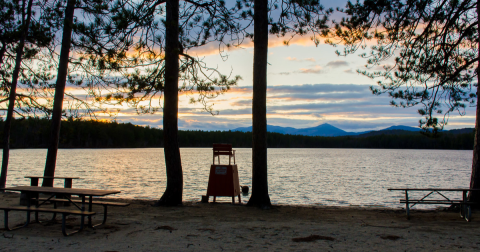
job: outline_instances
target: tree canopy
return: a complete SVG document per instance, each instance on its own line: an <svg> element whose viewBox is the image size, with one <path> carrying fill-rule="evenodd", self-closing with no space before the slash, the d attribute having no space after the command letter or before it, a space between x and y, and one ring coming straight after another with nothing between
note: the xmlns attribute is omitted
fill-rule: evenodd
<svg viewBox="0 0 480 252"><path fill-rule="evenodd" d="M341 44L345 46L344 51L336 51L340 56L354 53L359 49L364 49L373 42L370 52L361 54L367 61L367 70L358 72L372 78L381 78L378 87L371 87L374 94L386 93L392 98L391 105L399 107L422 106L418 111L425 119L420 120L420 125L423 129L436 131L443 128L448 121L449 112L456 111L463 115L467 106L474 106L476 101L478 46L478 29L477 0L380 0L366 0L353 3L349 1L345 9L338 9L347 15L341 21L336 22L334 30L325 30L323 35L331 38L327 42L334 44Z"/></svg>

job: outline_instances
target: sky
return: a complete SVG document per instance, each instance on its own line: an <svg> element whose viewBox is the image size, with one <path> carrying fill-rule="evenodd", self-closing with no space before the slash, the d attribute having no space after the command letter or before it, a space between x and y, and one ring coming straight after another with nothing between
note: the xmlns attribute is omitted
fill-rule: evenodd
<svg viewBox="0 0 480 252"><path fill-rule="evenodd" d="M379 79L370 79L356 72L365 69L366 60L357 55L337 56L335 50L342 50L341 46L335 48L322 42L316 47L308 35L304 37L295 37L287 46L282 42L286 39L270 36L268 55L267 123L270 125L299 128L313 127L327 123L346 131L353 132L384 129L393 125L419 126L418 121L423 118L417 112L420 107L406 108L398 108L390 106L390 100L387 94L378 96L372 95L369 86L376 86ZM248 38L241 47L225 51L223 55L228 55L228 59L221 58L217 45L211 44L188 51L189 54L202 58L208 67L216 68L224 74L234 76L239 74L242 78L237 85L225 94L211 100L210 103L218 114L214 116L203 110L201 105L189 103L190 94L181 94L179 105L179 130L232 130L239 127L251 126L252 122L251 108L252 98L253 44ZM133 108L122 108L115 118L119 122L162 128L162 114L161 110L154 114L137 115ZM467 108L465 115L461 116L455 111L450 114L446 129L474 127L475 108ZM344 1L323 1L326 7L344 6Z"/></svg>
<svg viewBox="0 0 480 252"><path fill-rule="evenodd" d="M356 69L365 69L366 60L356 55L342 57L335 54L336 49L329 45L322 44L316 47L309 37L295 39L288 47L283 45L282 39L271 37L268 56L267 95L267 124L286 127L303 128L312 127L327 123L346 131L354 132L383 129L395 125L418 126L418 121L422 118L417 111L420 107L406 108L397 108L390 105L390 98L386 94L378 96L372 95L369 86L377 86L376 81L357 73ZM209 101L218 115L213 116L202 109L202 105L188 103L191 95L181 94L179 105L179 130L230 130L240 127L251 126L253 48L247 45L242 49L227 51L228 59L224 61L220 56L216 47L198 49L196 53L211 67L218 68L223 74L240 75L243 79L227 93ZM141 115L136 114L133 109L122 109L115 119L119 122L130 122L137 125L148 125L162 128L162 111L153 114ZM446 129L473 127L475 117L474 108L468 108L464 117L454 112L450 115Z"/></svg>

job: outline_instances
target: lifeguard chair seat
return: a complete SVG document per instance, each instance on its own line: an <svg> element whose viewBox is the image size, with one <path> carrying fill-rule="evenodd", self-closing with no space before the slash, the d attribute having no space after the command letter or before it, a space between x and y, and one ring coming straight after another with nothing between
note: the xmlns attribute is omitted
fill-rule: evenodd
<svg viewBox="0 0 480 252"><path fill-rule="evenodd" d="M213 164L215 164L215 157L218 157L218 164L220 164L220 155L225 155L229 156L229 165L231 165L231 159L233 156L234 162L235 165L235 150L232 150L232 145L230 144L213 144Z"/></svg>

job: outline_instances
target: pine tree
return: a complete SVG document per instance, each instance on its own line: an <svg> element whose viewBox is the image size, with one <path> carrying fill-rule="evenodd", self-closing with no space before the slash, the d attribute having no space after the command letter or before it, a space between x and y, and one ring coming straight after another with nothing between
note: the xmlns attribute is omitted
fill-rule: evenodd
<svg viewBox="0 0 480 252"><path fill-rule="evenodd" d="M461 115L465 114L465 107L476 105L476 127L470 188L480 188L480 140L479 136L480 114L478 89L479 77L479 53L480 49L478 16L480 6L477 0L414 0L406 1L394 0L384 1L365 0L354 4L349 2L343 11L348 16L337 23L334 31L326 31L324 35L329 36L331 44L342 44L346 47L343 52L336 52L341 55L354 53L360 48L366 49L368 40L374 41L376 45L372 46L369 54L364 53L360 56L368 58L367 67L383 66L383 70L373 72L359 71L370 78L380 78L384 80L378 82L379 87L371 87L373 94L378 95L386 92L392 99L391 104L398 107L422 106L418 111L423 118L418 122L427 134L435 134L447 124L449 113L456 111ZM470 200L480 202L480 192L472 192L469 196ZM395 59L390 65L388 59Z"/></svg>
<svg viewBox="0 0 480 252"><path fill-rule="evenodd" d="M320 4L318 0L303 0L299 1L293 0L274 1L262 0L257 0L253 1L254 14L251 13L252 1L244 0L245 7L250 8L242 13L243 18L253 18L254 26L254 33L249 35L254 41L253 91L252 110L252 195L248 203L249 206L257 206L263 208L270 208L271 204L268 189L267 148L267 128L266 107L267 85L267 75L268 37L269 33L284 37L287 36L305 35L310 33L313 38L315 38L321 30L326 28L326 24L328 15L333 10L325 10ZM278 17L275 21L271 16ZM314 39L315 44L319 42ZM288 40L284 42L288 44Z"/></svg>
<svg viewBox="0 0 480 252"><path fill-rule="evenodd" d="M45 26L45 23L34 18L33 0L29 0L28 3L26 1L18 2L3 1L0 4L0 15L1 25L0 40L1 44L0 55L0 69L2 90L9 97L1 102L8 102L7 111L3 131L3 146L2 165L0 177L0 188L5 188L8 168L10 145L10 139L11 125L14 113L23 116L22 112L29 114L38 110L48 113L49 111L48 105L45 105L38 102L41 98L34 86L38 85L40 78L43 84L50 79L48 73L41 73L25 65L25 61L33 61L43 47L50 46L54 36L52 32L54 27ZM32 88L30 95L22 94L17 94L17 87L23 78L24 88ZM40 6L40 11L44 15L42 3L34 3ZM10 71L13 65L13 71L10 76Z"/></svg>
<svg viewBox="0 0 480 252"><path fill-rule="evenodd" d="M156 205L176 205L182 203L183 177L178 141L178 92L191 92L198 96L191 101L201 103L207 111L214 114L213 108L208 104L208 99L213 98L225 92L241 78L239 76L229 77L222 74L216 69L207 67L201 60L188 54L189 49L214 41L226 46L231 46L224 41L236 36L241 39L242 34L230 13L236 10L235 6L227 8L224 1L200 1L185 1L180 4L176 1L142 1L137 4L132 4L133 8L120 8L112 23L105 24L106 30L113 32L124 31L125 36L116 37L110 44L111 50L103 54L96 53L101 49L93 49L89 52L91 56L85 61L88 65L93 66L105 76L111 76L120 74L120 78L103 79L99 82L89 82L92 87L106 84L110 89L107 94L97 92L97 100L103 103L122 104L126 103L136 109L138 113L156 113L160 107L159 94L163 94L164 99L163 112L165 161L167 173L167 188ZM134 49L133 53L126 53L130 48ZM159 16L165 16L165 20L158 19ZM125 47L117 47L118 43ZM149 101L145 106L144 101Z"/></svg>

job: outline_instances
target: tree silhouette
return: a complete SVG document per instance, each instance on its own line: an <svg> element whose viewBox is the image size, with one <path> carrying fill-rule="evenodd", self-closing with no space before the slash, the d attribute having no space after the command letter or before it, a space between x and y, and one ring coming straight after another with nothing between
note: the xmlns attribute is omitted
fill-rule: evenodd
<svg viewBox="0 0 480 252"><path fill-rule="evenodd" d="M476 131L474 145L472 171L470 188L480 188L480 163L479 159L480 149L479 129L480 112L478 104L479 52L480 47L478 31L480 27L478 23L479 5L476 0L447 0L437 1L425 0L403 1L398 0L382 1L365 0L361 4L358 0L355 4L349 2L343 12L349 16L336 23L334 31L327 31L323 34L331 37L330 44L345 44L345 51L336 53L343 55L354 53L360 48L366 48L369 40L375 41L376 45L372 46L370 54L362 53L361 57L368 58L367 65L371 68L383 65L383 70L373 72L359 71L370 78L384 78L378 82L379 87L371 87L373 94L387 93L392 99L391 105L400 107L423 106L418 111L424 118L418 123L426 132L435 134L447 124L449 113L456 111L461 115L465 114L464 108L477 104L476 119ZM475 201L480 201L480 192L470 192L469 199ZM437 117L444 117L440 121Z"/></svg>
<svg viewBox="0 0 480 252"><path fill-rule="evenodd" d="M61 122L62 117L64 113L63 109L63 105L70 61L69 55L72 48L72 33L76 33L83 34L75 45L82 46L82 42L88 45L88 41L84 41L85 35L98 44L107 43L103 41L98 41L97 36L101 35L95 30L87 29L90 27L101 26L104 19L109 17L109 14L115 11L109 2L105 2L92 0L81 1L73 0L67 0L64 8L61 1L56 3L55 10L64 14L63 27L63 31L56 83L52 115L52 119L51 136L49 140L48 148L45 167L44 176L49 177L54 177L57 156ZM44 179L42 186L53 186L53 179ZM82 20L76 19L74 13L77 8L81 10ZM70 82L75 82L74 78L70 78Z"/></svg>
<svg viewBox="0 0 480 252"><path fill-rule="evenodd" d="M49 111L48 105L42 104L37 101L43 97L34 87L43 84L51 78L47 71L41 74L40 71L31 69L24 61L32 61L39 55L42 48L50 45L53 39L52 27L45 26L45 22L41 20L41 15L45 14L42 3L38 3L30 0L28 1L17 2L3 1L0 4L0 19L2 22L0 36L1 47L0 52L0 68L2 91L9 97L1 101L1 103L8 102L6 116L3 131L3 147L2 166L0 178L0 188L4 188L6 184L6 179L8 168L10 145L10 140L11 124L14 113L18 113L22 117L24 113L29 114L34 113L38 110L48 113ZM22 88L30 89L30 94L21 93L21 94L16 93L19 82L23 82ZM40 6L40 21L34 18L33 4Z"/></svg>
<svg viewBox="0 0 480 252"><path fill-rule="evenodd" d="M182 203L183 180L183 174L177 136L178 128L178 96L180 92L189 92L197 95L191 101L202 103L205 109L213 114L213 109L206 101L225 92L240 79L239 75L231 78L221 74L217 69L209 68L199 59L188 54L189 49L200 46L212 41L218 41L220 45L231 46L225 42L227 35L229 40L236 36L241 39L241 31L230 13L236 10L235 6L227 8L224 1L185 1L180 5L178 1L150 1L146 0L120 10L115 18L116 22L105 25L114 30L124 30L127 36L121 37L111 44L114 49L118 43L126 44L124 51L112 49L112 53L107 53L102 55L96 54L94 58L89 58L88 63L104 73L110 79L103 79L99 82L91 81L93 87L100 83L106 86L96 93L99 102L117 105L125 103L135 108L138 113L154 113L160 109L162 95L164 99L163 111L164 147L167 176L167 187L163 195L155 205L176 205ZM122 77L114 78L109 77L119 73ZM157 16L165 16L165 20L158 20ZM129 49L134 49L133 53L124 53Z"/></svg>
<svg viewBox="0 0 480 252"><path fill-rule="evenodd" d="M314 38L320 30L326 28L327 16L332 10L324 10L318 0L304 0L300 1L288 0L277 1L257 0L253 1L243 0L247 10L242 13L243 18L253 18L254 26L254 34L248 34L254 41L253 93L252 108L252 195L248 203L249 206L256 206L264 208L269 208L271 204L268 192L267 145L266 93L267 85L267 75L268 37L269 33L279 36L287 36L304 35L312 32ZM314 43L318 44L318 41L314 39ZM253 3L253 14L251 9ZM284 43L288 44L288 40ZM277 17L275 20L273 16Z"/></svg>

